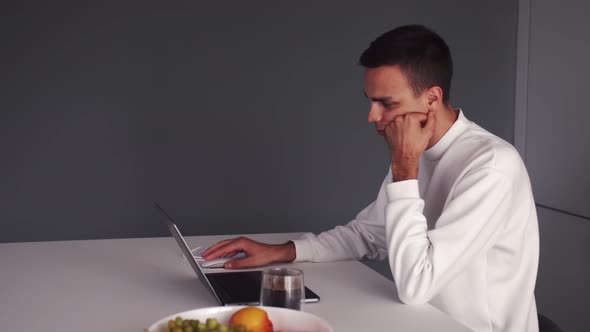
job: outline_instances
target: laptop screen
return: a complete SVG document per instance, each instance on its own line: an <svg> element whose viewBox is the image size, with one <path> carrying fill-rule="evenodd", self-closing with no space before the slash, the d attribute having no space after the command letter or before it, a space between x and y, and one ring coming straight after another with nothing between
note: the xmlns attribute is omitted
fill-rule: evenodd
<svg viewBox="0 0 590 332"><path fill-rule="evenodd" d="M172 219L156 202L153 202L154 206L165 216L167 223L169 229L183 253L186 259L189 263L197 275L200 280L205 284L210 293L214 296L218 303L222 303L220 299L214 291L212 286L207 278L201 268L195 260L191 253L189 248L177 227L174 223Z"/></svg>

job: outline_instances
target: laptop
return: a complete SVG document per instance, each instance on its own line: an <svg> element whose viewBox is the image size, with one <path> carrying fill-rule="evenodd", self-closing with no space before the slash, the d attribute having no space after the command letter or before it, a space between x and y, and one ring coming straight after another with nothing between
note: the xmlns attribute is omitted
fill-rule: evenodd
<svg viewBox="0 0 590 332"><path fill-rule="evenodd" d="M216 273L205 273L202 268L195 259L179 230L170 216L155 202L152 203L163 216L170 231L198 278L213 296L219 304L224 306L233 305L259 305L259 301L262 276L262 270L252 271L222 272ZM305 303L310 303L319 302L320 298L318 295L307 287L305 287Z"/></svg>

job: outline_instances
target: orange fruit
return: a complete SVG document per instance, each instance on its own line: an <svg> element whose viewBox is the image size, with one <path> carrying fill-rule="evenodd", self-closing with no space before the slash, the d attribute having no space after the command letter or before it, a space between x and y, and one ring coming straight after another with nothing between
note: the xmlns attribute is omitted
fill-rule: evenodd
<svg viewBox="0 0 590 332"><path fill-rule="evenodd" d="M264 310L257 307L247 307L241 309L237 311L231 316L230 321L230 326L237 326L241 325L245 326L247 331L258 332L273 332L273 327L272 323L269 319L267 314Z"/></svg>

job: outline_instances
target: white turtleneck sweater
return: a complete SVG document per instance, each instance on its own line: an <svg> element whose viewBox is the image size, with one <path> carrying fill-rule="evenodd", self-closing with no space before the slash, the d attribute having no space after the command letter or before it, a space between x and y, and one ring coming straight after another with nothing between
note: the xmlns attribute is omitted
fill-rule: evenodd
<svg viewBox="0 0 590 332"><path fill-rule="evenodd" d="M424 152L419 161L419 179L393 182L389 170L375 201L359 213L356 218L347 224L316 235L309 233L294 241L296 249L296 261L327 261L366 258L379 260L388 259L400 301L409 304L429 303L475 331L501 331L538 332L537 314L534 293L539 255L538 221L528 173L517 151L508 143L468 120L460 110L459 118L434 146Z"/></svg>

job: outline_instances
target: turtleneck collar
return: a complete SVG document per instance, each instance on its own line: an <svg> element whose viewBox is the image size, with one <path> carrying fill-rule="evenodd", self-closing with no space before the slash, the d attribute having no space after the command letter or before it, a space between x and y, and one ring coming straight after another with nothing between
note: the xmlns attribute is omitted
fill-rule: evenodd
<svg viewBox="0 0 590 332"><path fill-rule="evenodd" d="M424 157L429 160L438 160L450 146L456 138L464 132L469 126L470 122L464 115L462 110L458 108L459 114L457 120L453 124L441 138L430 148L426 150L423 154Z"/></svg>

